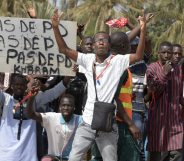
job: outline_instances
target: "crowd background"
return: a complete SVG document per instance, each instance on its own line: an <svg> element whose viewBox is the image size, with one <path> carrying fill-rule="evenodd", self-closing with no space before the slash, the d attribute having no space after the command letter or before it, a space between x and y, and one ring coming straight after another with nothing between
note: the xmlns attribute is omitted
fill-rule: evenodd
<svg viewBox="0 0 184 161"><path fill-rule="evenodd" d="M158 53L165 53L163 46L167 46L172 53L172 45L168 43L163 44L158 47L158 44L164 40L170 41L171 43L176 44L177 43L183 45L182 38L179 36L182 36L182 21L180 21L182 14L182 5L181 1L158 1L154 2L136 1L129 1L123 2L115 1L107 1L103 0L95 1L86 0L80 1L74 1L70 0L66 1L56 1L26 1L20 4L21 1L2 1L0 5L4 10L1 14L5 16L26 17L37 18L50 18L52 15L54 7L58 7L62 11L66 13L64 19L70 20L74 20L78 22L78 27L83 31L83 35L93 35L98 31L104 30L112 36L113 31L118 31L121 29L113 29L107 26L105 22L111 19L122 17L126 17L128 20L127 27L120 30L125 32L130 29L136 28L137 20L137 16L140 12L142 8L145 9L145 12L153 13L153 18L151 22L152 23L148 23L148 32L146 40L146 43L151 46L146 45L146 47L151 47L152 49L148 51L144 51L146 56L149 55L149 63L157 59L157 54L154 54L155 49L159 49ZM69 85L68 92L72 94L79 100L80 93L83 93L84 84L79 81L80 76L76 76L73 80ZM138 120L142 120L142 118L146 118L147 116L142 117L142 113L146 113L142 109L138 109L136 104L136 109L133 108L133 117L134 124ZM36 9L37 17L32 16L32 17L28 13L26 7L31 5ZM140 70L144 73L135 73L139 70L134 71L135 65L130 68L131 73L134 74L140 75L142 80L144 79L145 70ZM139 146L140 146L140 153L145 153L144 145L141 145L141 141L145 143L146 137L145 140L141 140ZM139 40L133 42L129 37L131 47L133 48L132 45L138 46ZM87 41L88 37L83 37L81 43L85 43L80 46L87 45ZM134 92L140 94L140 88L135 92L134 87L135 89L136 83L132 78L134 84L133 89ZM81 107L82 102L77 101L78 105L76 103L75 108ZM83 48L76 48L79 50L85 52ZM79 111L75 111L75 113L80 114L81 108ZM126 128L123 126L122 130L126 131ZM170 8L174 6L174 7L170 13ZM169 73L171 69L167 69ZM178 11L174 13L175 9ZM161 6L162 10L159 10ZM181 13L178 16L177 13ZM100 44L102 41L100 38ZM62 79L60 77L58 81ZM134 75L131 77L134 78ZM138 116L141 115L141 118ZM146 59L144 56L144 60ZM37 128L37 132L39 131ZM146 158L142 158L143 160ZM147 61L144 62L148 63Z"/></svg>
<svg viewBox="0 0 184 161"><path fill-rule="evenodd" d="M184 39L183 41L184 33L184 24L183 20L184 12L184 5L182 0L122 0L124 1L118 0L29 0L0 0L0 16L23 17L29 17L25 9L25 5L33 4L39 18L43 18L50 19L52 15L55 5L60 10L65 12L64 19L76 21L80 24L85 24L84 29L84 35L93 35L98 31L104 31L111 32L119 30L117 29L110 29L105 23L106 20L115 18L124 17L128 18L133 25L137 25L137 16L140 15L142 9L144 8L146 13L150 12L155 14L152 20L148 25L148 35L152 41L153 55L152 60L155 60L157 57L156 50L158 46L161 42L167 38L168 42L182 44L180 45L184 46ZM127 27L120 30L123 31L127 31Z"/></svg>

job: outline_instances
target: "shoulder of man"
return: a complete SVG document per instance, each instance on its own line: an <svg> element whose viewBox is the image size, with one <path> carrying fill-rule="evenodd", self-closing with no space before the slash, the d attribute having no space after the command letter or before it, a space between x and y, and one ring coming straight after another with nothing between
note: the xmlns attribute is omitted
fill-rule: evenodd
<svg viewBox="0 0 184 161"><path fill-rule="evenodd" d="M76 120L78 124L81 124L83 122L82 115L80 115L74 114L75 122Z"/></svg>

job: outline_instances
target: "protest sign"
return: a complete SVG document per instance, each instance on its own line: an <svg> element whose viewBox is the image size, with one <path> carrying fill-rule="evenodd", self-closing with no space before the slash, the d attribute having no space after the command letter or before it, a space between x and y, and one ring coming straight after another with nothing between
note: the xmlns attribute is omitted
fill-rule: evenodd
<svg viewBox="0 0 184 161"><path fill-rule="evenodd" d="M0 72L4 72L26 74L35 74L58 75L69 75L71 76L75 74L72 71L73 61L61 53L59 53L58 47L56 42L52 28L51 22L50 20L38 19L16 18L4 17L0 17ZM59 26L60 31L63 37L70 48L76 49L76 36L77 26L76 22L68 21L62 21Z"/></svg>

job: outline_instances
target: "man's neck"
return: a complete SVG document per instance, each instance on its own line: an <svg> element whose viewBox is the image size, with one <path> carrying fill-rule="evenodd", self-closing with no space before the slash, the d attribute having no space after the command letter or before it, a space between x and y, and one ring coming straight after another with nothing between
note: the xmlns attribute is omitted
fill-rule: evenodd
<svg viewBox="0 0 184 161"><path fill-rule="evenodd" d="M72 115L68 116L63 116L63 119L66 121L64 122L68 122L72 119Z"/></svg>
<svg viewBox="0 0 184 161"><path fill-rule="evenodd" d="M103 63L105 59L109 57L109 53L108 55L98 56L96 54L96 62L101 63Z"/></svg>
<svg viewBox="0 0 184 161"><path fill-rule="evenodd" d="M21 100L23 99L23 95L19 96L21 95L13 95L13 98L20 101Z"/></svg>

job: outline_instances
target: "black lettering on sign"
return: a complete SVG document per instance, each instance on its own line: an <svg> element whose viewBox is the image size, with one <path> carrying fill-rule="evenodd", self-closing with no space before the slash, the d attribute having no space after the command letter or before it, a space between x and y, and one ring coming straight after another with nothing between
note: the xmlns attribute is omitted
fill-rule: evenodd
<svg viewBox="0 0 184 161"><path fill-rule="evenodd" d="M3 31L3 24L1 20L0 21L0 30Z"/></svg>
<svg viewBox="0 0 184 161"><path fill-rule="evenodd" d="M50 75L59 75L60 73L59 68L53 69L54 68L50 68Z"/></svg>
<svg viewBox="0 0 184 161"><path fill-rule="evenodd" d="M14 49L9 49L7 50L7 54L6 63L9 64L10 63L10 59L14 59L18 56L18 52Z"/></svg>
<svg viewBox="0 0 184 161"><path fill-rule="evenodd" d="M71 59L66 56L65 57L65 66L66 68L70 68L72 66L72 62Z"/></svg>
<svg viewBox="0 0 184 161"><path fill-rule="evenodd" d="M45 36L44 39L45 51L48 51L48 49L53 47L54 45L54 41L49 37L46 38Z"/></svg>
<svg viewBox="0 0 184 161"><path fill-rule="evenodd" d="M46 33L47 30L51 30L52 29L52 25L51 22L47 21L43 21L43 33Z"/></svg>
<svg viewBox="0 0 184 161"><path fill-rule="evenodd" d="M60 29L61 27L62 35L61 33L62 37L66 37L68 34L68 30L61 24L59 24Z"/></svg>
<svg viewBox="0 0 184 161"><path fill-rule="evenodd" d="M14 64L14 73L17 73L22 74L20 69L20 65Z"/></svg>
<svg viewBox="0 0 184 161"><path fill-rule="evenodd" d="M38 64L42 66L46 65L47 61L46 58L43 53L39 52L38 53Z"/></svg>
<svg viewBox="0 0 184 161"><path fill-rule="evenodd" d="M33 64L35 61L35 57L34 56L36 55L35 51L29 51L27 54L27 56L28 60L26 60L26 64ZM28 62L27 63L27 61L28 61Z"/></svg>
<svg viewBox="0 0 184 161"><path fill-rule="evenodd" d="M28 65L27 68L27 74L30 74L28 75L33 74L34 74L33 67L32 65Z"/></svg>
<svg viewBox="0 0 184 161"><path fill-rule="evenodd" d="M29 28L31 33L35 33L35 22L34 21L30 21L29 24Z"/></svg>
<svg viewBox="0 0 184 161"><path fill-rule="evenodd" d="M9 47L11 47L15 48L19 46L19 42L15 35L9 35L8 38L9 41L10 39L9 43Z"/></svg>
<svg viewBox="0 0 184 161"><path fill-rule="evenodd" d="M41 74L40 69L39 65L38 67L37 65L35 68L35 74Z"/></svg>
<svg viewBox="0 0 184 161"><path fill-rule="evenodd" d="M20 52L18 55L17 60L18 63L23 64L25 63L25 57L24 52Z"/></svg>
<svg viewBox="0 0 184 161"><path fill-rule="evenodd" d="M30 74L39 74L54 75L59 75L60 73L60 72L59 68L45 67L47 66L42 67L36 66L34 67L33 65L23 66L15 64L14 67L14 73L17 73L21 74L25 73Z"/></svg>
<svg viewBox="0 0 184 161"><path fill-rule="evenodd" d="M36 36L34 36L32 40L33 41L32 46L33 51L34 50L38 50L39 49L39 45L38 42L39 38Z"/></svg>
<svg viewBox="0 0 184 161"><path fill-rule="evenodd" d="M24 67L21 66L21 73L19 74L27 73L27 70L26 69L28 68Z"/></svg>
<svg viewBox="0 0 184 161"><path fill-rule="evenodd" d="M52 53L48 53L48 66L53 66L55 64L51 63L52 61L53 60L54 60L53 56L54 58L54 54Z"/></svg>
<svg viewBox="0 0 184 161"><path fill-rule="evenodd" d="M13 32L15 30L15 26L12 22L11 24L11 20L5 20L4 23L6 26L6 27L5 31L9 32Z"/></svg>
<svg viewBox="0 0 184 161"><path fill-rule="evenodd" d="M27 50L31 49L32 45L32 44L28 38L27 37L23 37L24 47L24 48L22 49Z"/></svg>
<svg viewBox="0 0 184 161"><path fill-rule="evenodd" d="M29 28L28 27L24 21L22 20L20 20L20 28L21 32L27 32Z"/></svg>
<svg viewBox="0 0 184 161"><path fill-rule="evenodd" d="M57 67L60 67L60 63L61 65L64 61L64 59L63 55L59 54L57 56Z"/></svg>
<svg viewBox="0 0 184 161"><path fill-rule="evenodd" d="M47 67L43 67L42 69L42 73L45 75L49 75Z"/></svg>
<svg viewBox="0 0 184 161"><path fill-rule="evenodd" d="M3 36L1 34L0 37L0 44L4 45L3 46L4 49L5 47L5 41Z"/></svg>

